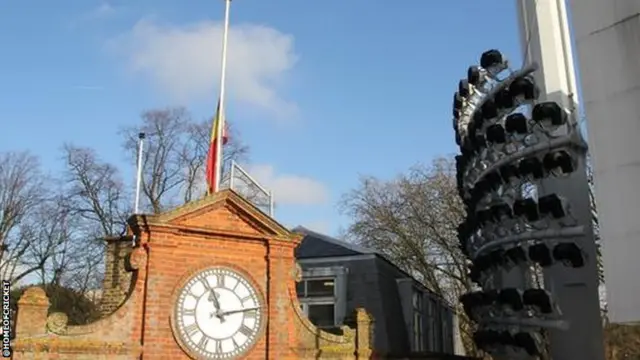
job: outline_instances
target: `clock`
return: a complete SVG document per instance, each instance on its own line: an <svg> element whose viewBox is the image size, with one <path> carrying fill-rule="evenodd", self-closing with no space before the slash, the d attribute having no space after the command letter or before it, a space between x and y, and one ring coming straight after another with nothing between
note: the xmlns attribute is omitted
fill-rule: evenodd
<svg viewBox="0 0 640 360"><path fill-rule="evenodd" d="M228 267L217 266L204 269L189 277L178 291L171 318L174 334L182 348L192 357L196 359L216 359L225 360L238 358L246 353L255 344L262 329L264 318L263 302L260 294L248 277Z"/></svg>

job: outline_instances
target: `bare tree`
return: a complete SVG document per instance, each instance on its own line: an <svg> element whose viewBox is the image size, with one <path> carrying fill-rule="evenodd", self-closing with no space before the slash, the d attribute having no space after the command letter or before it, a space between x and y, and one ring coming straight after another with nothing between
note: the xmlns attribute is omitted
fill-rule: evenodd
<svg viewBox="0 0 640 360"><path fill-rule="evenodd" d="M458 247L457 228L464 218L465 213L463 204L457 193L455 177L455 163L449 158L438 158L429 166L415 166L406 173L391 181L383 181L370 177L361 179L359 186L344 196L341 202L341 210L352 218L352 222L346 231L347 239L379 251L422 283L429 289L447 301L449 305L458 310L463 340L469 353L476 352L470 339L472 326L461 310L458 299L460 295L472 290L472 284L467 279L466 259Z"/></svg>
<svg viewBox="0 0 640 360"><path fill-rule="evenodd" d="M148 110L141 115L142 125L124 129L120 132L124 138L124 148L129 154L131 159L135 161L138 149L138 133L143 132L147 134L148 138L142 161L143 167L142 191L152 212L159 213L174 205L179 187L183 181L185 168L181 158L181 154L186 137L188 126L191 122L191 117L185 108L171 108L159 110Z"/></svg>
<svg viewBox="0 0 640 360"><path fill-rule="evenodd" d="M65 172L63 178L66 188L66 198L64 202L70 213L79 215L85 222L76 225L85 227L86 235L101 239L107 236L112 236L124 233L126 218L130 212L130 199L125 190L117 168L100 160L93 149L74 146L66 143L63 147L63 153L65 161Z"/></svg>
<svg viewBox="0 0 640 360"><path fill-rule="evenodd" d="M181 160L185 164L186 170L184 181L184 192L183 199L184 203L190 202L195 197L203 194L205 190L204 185L204 174L210 143L212 122L208 120L198 123L190 124L187 130L188 136L188 140L184 145L181 154ZM222 177L224 178L227 174L232 161L240 162L247 159L249 148L246 144L241 141L240 135L236 128L230 123L228 123L228 129L229 141L223 146L223 166Z"/></svg>
<svg viewBox="0 0 640 360"><path fill-rule="evenodd" d="M7 279L13 283L42 268L37 266L32 266L25 269L25 260L29 251L35 243L39 240L34 228L26 224L26 221L22 221L20 226L16 228L8 239L10 244L7 247L1 268L1 275L3 279Z"/></svg>
<svg viewBox="0 0 640 360"><path fill-rule="evenodd" d="M50 283L57 286L61 285L64 276L68 273L69 269L74 265L70 255L73 250L73 237L72 233L73 223L73 217L69 211L69 207L64 204L65 200L62 195L57 197L48 210L52 212L49 219L54 219L54 222L46 224L50 230L48 231L49 236L53 235L57 236L58 248L50 258L49 266L43 267L40 271L40 278L42 284Z"/></svg>
<svg viewBox="0 0 640 360"><path fill-rule="evenodd" d="M101 163L92 150L67 145L63 148L65 171L57 184L51 179L44 180L39 171L37 160L25 153L4 155L0 172L2 199L2 237L7 250L0 267L2 277L17 282L26 279L31 275L38 275L41 283L68 286L85 289L98 283L101 278L100 266L103 260L103 237L120 233L124 230L124 219L126 215L125 196L115 168L109 164Z"/></svg>
<svg viewBox="0 0 640 360"><path fill-rule="evenodd" d="M103 238L123 234L126 229L126 218L131 212L131 198L125 189L117 168L100 160L93 149L65 144L62 150L65 163L65 169L62 179L64 192L58 201L66 216L66 241L62 244L59 252L53 257L48 271L53 274L51 283L72 288L82 293L100 286L103 277L104 245Z"/></svg>
<svg viewBox="0 0 640 360"><path fill-rule="evenodd" d="M39 272L42 284L51 283L58 284L65 269L64 265L51 267L51 260L57 255L65 252L69 237L67 222L69 213L64 209L58 197L53 197L41 203L30 215L27 221L21 224L22 235L29 238L28 244L25 248L25 252L14 260L22 268L21 272L12 278L15 283L32 273Z"/></svg>
<svg viewBox="0 0 640 360"><path fill-rule="evenodd" d="M29 238L24 236L24 231L18 227L29 215L32 210L39 205L46 193L44 187L46 182L41 174L39 163L35 157L26 152L8 152L0 155L0 271L5 279L9 279L8 275L14 273L17 265L14 260L28 248Z"/></svg>
<svg viewBox="0 0 640 360"><path fill-rule="evenodd" d="M132 160L136 159L137 151L138 134L144 131L148 136L143 157L143 172L142 191L151 212L158 213L177 205L191 201L196 197L204 193L204 188L199 184L204 184L204 168L210 142L211 120L195 123L185 108L170 108L159 110L151 110L142 114L142 125L130 127L121 130L124 141L124 147ZM242 160L248 153L248 147L241 142L236 131L231 127L230 140L224 148L224 160L227 166L230 160Z"/></svg>
<svg viewBox="0 0 640 360"><path fill-rule="evenodd" d="M40 200L37 206L32 207L27 215L22 218L11 237L13 245L7 253L2 271L2 277L16 284L31 275L38 275L42 283L58 283L65 269L61 264L57 266L51 261L58 255L65 252L68 240L68 214L64 209L58 196L53 196Z"/></svg>

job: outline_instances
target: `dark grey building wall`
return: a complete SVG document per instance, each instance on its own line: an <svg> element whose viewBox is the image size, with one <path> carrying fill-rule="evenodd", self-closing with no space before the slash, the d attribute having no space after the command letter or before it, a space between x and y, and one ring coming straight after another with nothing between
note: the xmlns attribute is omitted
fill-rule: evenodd
<svg viewBox="0 0 640 360"><path fill-rule="evenodd" d="M297 260L304 271L316 268L342 267L347 270L346 281L345 310L347 315L351 315L357 307L363 307L374 317L375 324L374 341L375 349L383 353L402 354L409 352L412 348L411 343L413 336L413 318L412 295L414 286L419 285L396 267L378 256L372 256L368 258L346 256L342 261L335 258L329 258L324 262L322 258L306 259ZM452 326L452 321L447 318L450 314L447 307L441 305L440 300L433 298L437 304L435 309L436 325L439 343L442 344L442 331L442 326ZM451 338L451 346L442 346L426 349L431 351L436 350L440 352L453 353L453 338ZM422 301L426 305L432 297L426 290ZM423 330L427 335L428 328L425 316ZM453 330L448 330L449 336L453 336ZM429 341L425 338L425 344L429 346Z"/></svg>
<svg viewBox="0 0 640 360"><path fill-rule="evenodd" d="M380 275L376 263L376 258L369 259L338 261L328 261L320 262L319 259L313 259L313 263L308 263L303 259L298 261L303 270L320 267L331 267L340 266L347 269L346 310L347 314L351 314L359 307L365 308L374 318L375 323L374 342L375 348L379 351L387 351L391 350L387 327L383 297L389 296L380 285Z"/></svg>
<svg viewBox="0 0 640 360"><path fill-rule="evenodd" d="M412 349L416 348L415 340L413 335L414 323L414 316L413 297L414 291L419 290L422 294L422 300L423 308L421 312L422 316L422 325L425 350L435 352L453 354L454 349L453 311L440 300L417 283L414 279L408 278L398 280L398 289L404 306L403 313L410 345ZM431 327L431 318L433 318L433 327Z"/></svg>
<svg viewBox="0 0 640 360"><path fill-rule="evenodd" d="M411 349L408 330L404 319L403 308L405 307L399 291L398 290L397 279L407 276L401 272L397 268L381 258L376 257L375 261L379 282L379 286L381 293L381 298L383 313L379 315L384 318L386 327L385 329L386 337L390 344L387 349L391 354L403 354Z"/></svg>

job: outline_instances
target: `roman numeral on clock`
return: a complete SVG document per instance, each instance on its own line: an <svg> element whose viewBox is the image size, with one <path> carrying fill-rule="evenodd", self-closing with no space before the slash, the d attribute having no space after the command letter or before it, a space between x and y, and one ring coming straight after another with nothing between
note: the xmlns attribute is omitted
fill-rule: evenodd
<svg viewBox="0 0 640 360"><path fill-rule="evenodd" d="M184 330L190 338L191 337L192 337L200 331L197 324L193 323L195 324L191 324L185 327Z"/></svg>
<svg viewBox="0 0 640 360"><path fill-rule="evenodd" d="M239 332L248 337L249 337L253 334L253 330L244 324L240 327Z"/></svg>
<svg viewBox="0 0 640 360"><path fill-rule="evenodd" d="M244 317L247 319L255 319L257 314L256 311L257 310L250 310L244 313Z"/></svg>
<svg viewBox="0 0 640 360"><path fill-rule="evenodd" d="M215 341L214 348L216 353L222 353L223 351L222 346L222 342L218 340L213 340Z"/></svg>
<svg viewBox="0 0 640 360"><path fill-rule="evenodd" d="M205 291L210 291L212 289L207 279L205 278L203 279L200 280L200 281L203 285L205 289Z"/></svg>
<svg viewBox="0 0 640 360"><path fill-rule="evenodd" d="M248 295L244 297L241 300L242 303L244 303L252 299L253 297L252 295Z"/></svg>
<svg viewBox="0 0 640 360"><path fill-rule="evenodd" d="M218 287L226 287L225 284L225 276L222 274L216 274L217 284Z"/></svg>
<svg viewBox="0 0 640 360"><path fill-rule="evenodd" d="M237 288L238 288L241 283L241 281L239 280L237 280L236 283L233 288L232 291L235 292Z"/></svg>
<svg viewBox="0 0 640 360"><path fill-rule="evenodd" d="M195 316L195 308L193 309L183 309L182 313L184 317L185 316Z"/></svg>
<svg viewBox="0 0 640 360"><path fill-rule="evenodd" d="M203 334L203 335L199 342L197 346L201 349L206 349L207 345L209 341L209 337Z"/></svg>

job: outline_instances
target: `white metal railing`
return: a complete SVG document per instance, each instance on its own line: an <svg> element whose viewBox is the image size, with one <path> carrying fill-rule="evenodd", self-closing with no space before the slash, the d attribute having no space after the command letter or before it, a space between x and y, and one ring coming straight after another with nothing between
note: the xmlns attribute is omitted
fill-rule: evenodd
<svg viewBox="0 0 640 360"><path fill-rule="evenodd" d="M257 180L241 167L235 161L231 161L231 163L228 180L229 188L237 192L246 198L260 208L266 207L267 212L269 216L273 217L274 213L274 207L273 192L260 185ZM266 204L260 202L257 197L247 192L252 188L256 189L264 195L267 199ZM248 188L242 188L242 184L238 187L238 180L244 180L243 183Z"/></svg>

